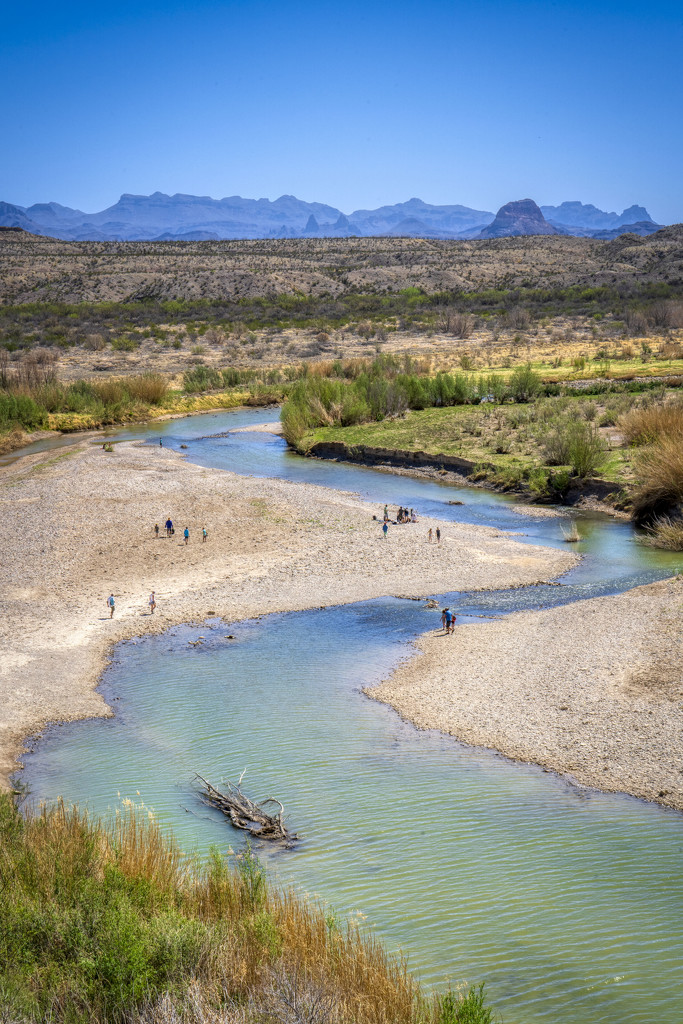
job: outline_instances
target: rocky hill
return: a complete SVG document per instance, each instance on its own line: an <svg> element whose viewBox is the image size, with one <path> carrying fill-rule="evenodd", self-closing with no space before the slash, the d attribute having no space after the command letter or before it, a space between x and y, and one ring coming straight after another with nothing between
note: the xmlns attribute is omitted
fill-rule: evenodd
<svg viewBox="0 0 683 1024"><path fill-rule="evenodd" d="M561 228L552 226L546 220L537 204L531 198L507 203L499 209L493 222L479 232L479 238L489 238L512 237L532 235L549 235L568 234Z"/></svg>

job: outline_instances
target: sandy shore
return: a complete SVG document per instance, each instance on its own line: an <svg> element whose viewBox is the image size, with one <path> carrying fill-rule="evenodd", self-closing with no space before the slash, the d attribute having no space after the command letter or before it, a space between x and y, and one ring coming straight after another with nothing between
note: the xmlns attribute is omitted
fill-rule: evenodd
<svg viewBox="0 0 683 1024"><path fill-rule="evenodd" d="M439 631L422 637L415 645L420 653L369 694L395 707L401 715L419 727L439 729L466 742L495 749L515 759L536 763L587 785L610 791L622 791L683 810L683 577L634 589L616 597L602 597L548 610L516 613L492 622L459 626L448 638Z"/></svg>
<svg viewBox="0 0 683 1024"><path fill-rule="evenodd" d="M0 578L0 778L7 780L27 735L38 732L46 722L111 713L95 688L112 644L120 639L217 614L230 621L270 612L349 602L384 595L421 596L453 589L500 588L551 579L574 564L573 554L522 544L494 529L423 520L416 526L392 527L386 542L371 514L380 512L347 493L285 481L256 479L191 465L171 450L131 442L116 445L113 454L82 441L70 447L25 458L0 471L0 510L4 534ZM170 516L178 529L174 537L155 539L153 527ZM428 526L440 525L445 538L440 548L425 543ZM110 621L104 600L112 590L116 597L116 615ZM159 606L154 616L148 615L147 598L154 588ZM181 533L186 524L192 533L186 548ZM210 532L207 544L200 543L202 526Z"/></svg>

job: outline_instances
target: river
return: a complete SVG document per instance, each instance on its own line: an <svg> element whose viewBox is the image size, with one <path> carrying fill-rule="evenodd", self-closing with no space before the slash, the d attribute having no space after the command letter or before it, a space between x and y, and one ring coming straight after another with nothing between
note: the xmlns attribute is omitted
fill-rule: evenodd
<svg viewBox="0 0 683 1024"><path fill-rule="evenodd" d="M126 799L143 804L173 828L186 851L239 848L244 838L198 800L192 773L218 781L245 773L244 789L254 797L277 795L302 838L293 850L259 850L273 879L325 900L340 916L357 915L393 949L404 949L411 967L428 985L486 981L489 998L507 1024L586 1024L681 1024L683 1002L683 815L628 797L585 789L554 775L404 724L392 710L362 696L361 687L380 681L409 651L410 640L434 626L434 615L419 602L387 599L226 624L218 619L119 644L101 687L117 715L49 728L26 760L22 779L37 801L62 796L102 812ZM136 437L180 449L195 463L256 475L282 477L354 491L378 503L407 504L423 514L517 531L521 542L562 545L561 520L515 513L511 500L487 491L294 456L277 436L236 430L277 416L277 410L244 410L203 415L111 432L113 439ZM629 524L598 515L579 516L581 564L552 586L447 596L460 622L616 592L673 573L683 559L638 545ZM196 649L187 643L201 634L207 641Z"/></svg>

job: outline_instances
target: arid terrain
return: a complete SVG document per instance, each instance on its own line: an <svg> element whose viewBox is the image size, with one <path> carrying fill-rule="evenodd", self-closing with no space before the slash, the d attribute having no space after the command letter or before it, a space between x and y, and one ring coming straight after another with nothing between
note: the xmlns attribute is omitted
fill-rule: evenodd
<svg viewBox="0 0 683 1024"><path fill-rule="evenodd" d="M393 291L413 287L429 292L497 288L591 286L619 282L669 281L683 274L683 227L675 225L646 238L628 234L611 241L555 236L538 236L471 241L391 238L300 239L185 242L67 242L10 230L0 231L0 258L3 267L0 300L5 303L64 302L131 302L143 300L251 298L283 293L336 297L350 292Z"/></svg>

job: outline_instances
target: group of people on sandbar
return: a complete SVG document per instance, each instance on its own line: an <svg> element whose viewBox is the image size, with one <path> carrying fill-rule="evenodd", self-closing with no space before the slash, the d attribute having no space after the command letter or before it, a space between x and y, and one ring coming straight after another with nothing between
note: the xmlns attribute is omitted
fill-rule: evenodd
<svg viewBox="0 0 683 1024"><path fill-rule="evenodd" d="M399 506L396 512L396 518L394 522L399 524L410 523L417 523L417 516L414 509L408 509L407 507ZM390 521L388 505L385 504L383 516L384 524Z"/></svg>

